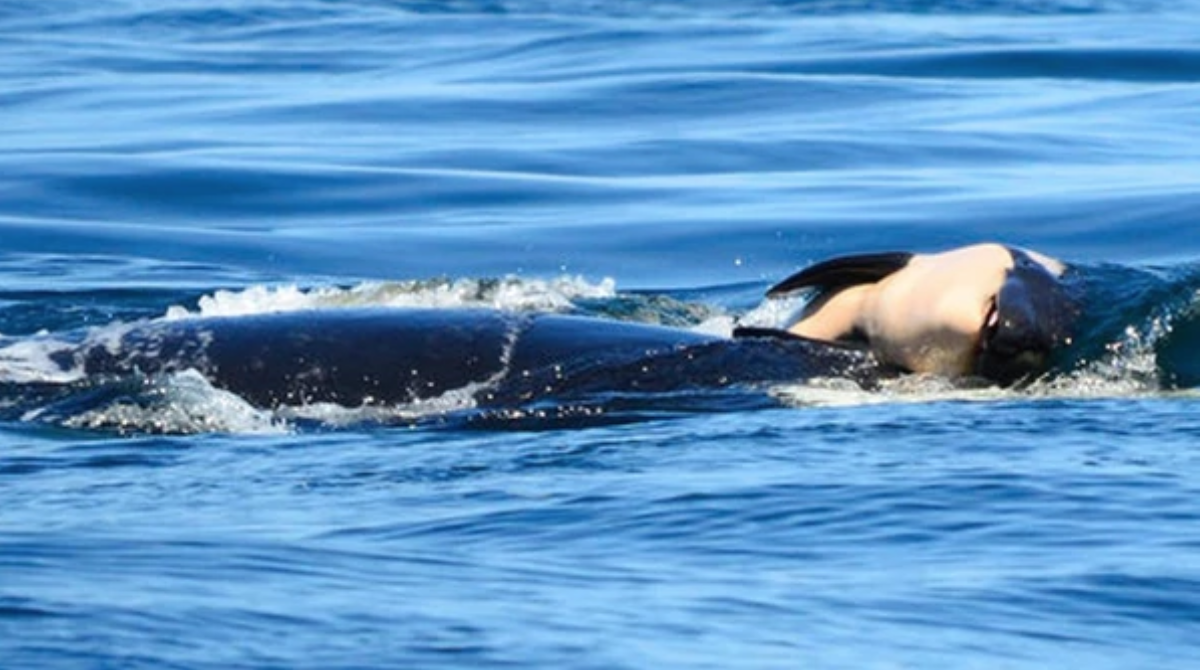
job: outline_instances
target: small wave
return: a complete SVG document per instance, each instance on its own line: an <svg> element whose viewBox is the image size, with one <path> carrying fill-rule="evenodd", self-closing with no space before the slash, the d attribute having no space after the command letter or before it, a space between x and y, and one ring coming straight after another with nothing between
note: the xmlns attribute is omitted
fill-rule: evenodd
<svg viewBox="0 0 1200 670"><path fill-rule="evenodd" d="M1004 388L993 386L974 386L936 377L913 375L885 381L877 388L868 390L848 380L827 378L811 380L799 384L781 385L770 390L772 395L786 405L796 407L849 407L869 405L910 404L948 402L985 402L1054 399L1074 400L1079 399L1125 398L1160 394L1160 390L1135 381L1089 372L1080 372L1064 376L1044 379L1022 388Z"/></svg>
<svg viewBox="0 0 1200 670"><path fill-rule="evenodd" d="M218 291L200 298L194 311L182 306L171 306L165 315L167 319L225 316L238 316L279 312L362 307L410 307L443 308L483 307L515 311L565 311L572 308L578 299L604 299L616 296L615 282L609 277L593 284L580 276L543 280L506 277L498 279L442 279L392 282L368 282L349 287L326 287L307 289L292 285L271 287L255 286L239 291Z"/></svg>
<svg viewBox="0 0 1200 670"><path fill-rule="evenodd" d="M112 431L122 434L194 434L201 433L280 434L289 432L288 424L269 412L255 408L235 394L216 388L197 371L184 372L125 381L95 388L81 397L74 397L26 412L22 420L79 429Z"/></svg>
<svg viewBox="0 0 1200 670"><path fill-rule="evenodd" d="M81 387L25 411L19 416L22 421L82 430L109 432L123 435L142 434L285 434L313 429L324 430L378 425L389 426L435 425L440 422L453 422L456 416L467 420L476 406L476 395L488 385L487 381L448 391L438 396L398 405L364 404L353 408L326 402L280 407L269 410L256 407L236 394L217 387L195 369L181 372L104 382Z"/></svg>

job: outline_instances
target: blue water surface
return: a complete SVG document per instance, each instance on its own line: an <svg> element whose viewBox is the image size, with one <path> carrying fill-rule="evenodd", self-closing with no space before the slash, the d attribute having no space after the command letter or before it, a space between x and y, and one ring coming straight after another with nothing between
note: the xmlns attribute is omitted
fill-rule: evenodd
<svg viewBox="0 0 1200 670"><path fill-rule="evenodd" d="M964 390L924 382L862 393L831 384L773 389L770 408L668 397L610 424L511 417L476 426L439 421L441 407L406 408L384 418L349 407L267 415L186 376L146 392L142 402L44 403L21 380L1 386L0 491L0 668L1017 668L1158 668L1200 665L1200 305L1200 133L1200 6L1193 2L987 2L395 0L159 0L0 2L0 378L38 375L38 334L98 329L162 315L411 304L568 311L697 328L763 312L762 290L805 264L833 255L895 249L931 251L992 239L1062 257L1087 276L1090 309L1075 357L1057 377L1018 391Z"/></svg>

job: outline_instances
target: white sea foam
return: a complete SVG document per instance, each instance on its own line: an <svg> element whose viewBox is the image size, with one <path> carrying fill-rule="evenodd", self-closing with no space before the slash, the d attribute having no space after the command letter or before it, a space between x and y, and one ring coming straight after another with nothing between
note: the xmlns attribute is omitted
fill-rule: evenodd
<svg viewBox="0 0 1200 670"><path fill-rule="evenodd" d="M65 367L55 360L55 354L64 354L73 349L74 345L48 336L41 336L25 339L20 339L0 345L0 382L23 384L34 383L67 384L84 378L83 369L73 365Z"/></svg>
<svg viewBox="0 0 1200 670"><path fill-rule="evenodd" d="M757 327L778 328L790 323L795 320L796 314L808 303L808 298L803 294L798 294L763 300L761 303L738 319L738 325L750 327Z"/></svg>
<svg viewBox="0 0 1200 670"><path fill-rule="evenodd" d="M81 412L62 421L64 426L83 429L105 429L123 432L184 434L217 432L246 434L285 433L289 430L287 423L269 412L255 408L235 394L216 388L198 372L190 370L159 377L146 383L144 389L136 399L123 398L106 405Z"/></svg>
<svg viewBox="0 0 1200 670"><path fill-rule="evenodd" d="M581 277L562 277L550 280L542 280L508 277L488 280L471 279L392 282L368 282L349 287L326 287L306 289L292 285L278 286L255 286L239 291L219 291L201 298L195 310L176 305L167 310L166 319L221 316L235 316L290 311L366 307L423 307L430 308L485 307L507 310L563 311L572 307L575 300L609 298L616 295L615 282L609 278L593 283Z"/></svg>
<svg viewBox="0 0 1200 670"><path fill-rule="evenodd" d="M1152 320L1145 329L1128 328L1123 338L1108 345L1105 355L1081 365L1078 369L1063 375L1040 381L1029 388L1030 393L1053 397L1128 397L1161 392L1162 383L1154 346L1169 330L1169 325L1157 318Z"/></svg>
<svg viewBox="0 0 1200 670"><path fill-rule="evenodd" d="M766 299L745 313L737 316L724 313L712 314L691 329L696 332L721 337L731 337L733 330L737 327L784 328L795 320L798 313L808 302L808 297L803 293L775 298Z"/></svg>
<svg viewBox="0 0 1200 670"><path fill-rule="evenodd" d="M349 407L332 403L315 403L277 408L274 413L281 421L292 422L302 420L313 421L328 427L344 427L372 423L392 424L410 422L471 409L476 406L475 395L487 383L479 383L447 391L437 396L398 405L378 405L366 404L356 407Z"/></svg>
<svg viewBox="0 0 1200 670"><path fill-rule="evenodd" d="M718 337L730 337L734 328L738 322L732 315L715 315L707 318L690 329L696 333Z"/></svg>
<svg viewBox="0 0 1200 670"><path fill-rule="evenodd" d="M883 382L878 389L866 390L853 381L842 378L815 378L801 383L777 385L769 390L771 394L785 404L798 407L831 407L951 401L990 401L1018 397L1020 392L996 387L961 387L944 378L920 375L908 375Z"/></svg>
<svg viewBox="0 0 1200 670"><path fill-rule="evenodd" d="M25 383L70 384L81 380L86 376L80 361L75 356L84 347L103 347L115 355L119 353L122 337L142 322L117 322L87 329L82 334L78 333L64 335L45 332L22 338L12 338L7 341L0 340L0 382Z"/></svg>
<svg viewBox="0 0 1200 670"><path fill-rule="evenodd" d="M797 406L843 406L951 401L983 401L1050 398L1067 399L1129 398L1163 394L1153 346L1162 333L1164 326L1156 321L1143 331L1130 328L1121 340L1109 346L1107 354L1097 360L1086 362L1075 370L1042 378L1024 387L1006 389L993 386L964 386L946 378L923 375L906 375L882 382L878 389L866 390L851 380L838 378L817 378L794 384L783 384L771 389L771 393L786 404Z"/></svg>

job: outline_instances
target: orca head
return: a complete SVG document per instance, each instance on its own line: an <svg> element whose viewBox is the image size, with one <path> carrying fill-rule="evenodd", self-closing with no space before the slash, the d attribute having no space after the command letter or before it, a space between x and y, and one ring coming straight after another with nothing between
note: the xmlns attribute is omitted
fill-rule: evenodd
<svg viewBox="0 0 1200 670"><path fill-rule="evenodd" d="M1053 352L1072 342L1071 328L1079 309L1061 280L1061 268L1049 264L1020 249L1009 248L1013 261L986 314L980 332L974 374L1006 386L1030 380L1048 370Z"/></svg>

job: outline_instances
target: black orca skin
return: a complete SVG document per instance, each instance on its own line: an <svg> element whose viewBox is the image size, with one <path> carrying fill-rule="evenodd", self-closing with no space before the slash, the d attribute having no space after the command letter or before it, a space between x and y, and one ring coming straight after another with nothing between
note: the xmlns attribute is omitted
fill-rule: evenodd
<svg viewBox="0 0 1200 670"><path fill-rule="evenodd" d="M256 407L269 408L327 402L349 407L409 403L466 388L481 406L501 406L609 392L661 392L807 379L817 376L846 376L866 385L884 373L868 353L769 330L745 330L732 340L679 329L590 317L474 309L412 309L378 308L301 311L247 316L198 318L148 322L132 327L115 342L87 342L57 359L64 368L81 367L90 380L101 381L136 374L150 375L195 369L216 387L235 393Z"/></svg>

